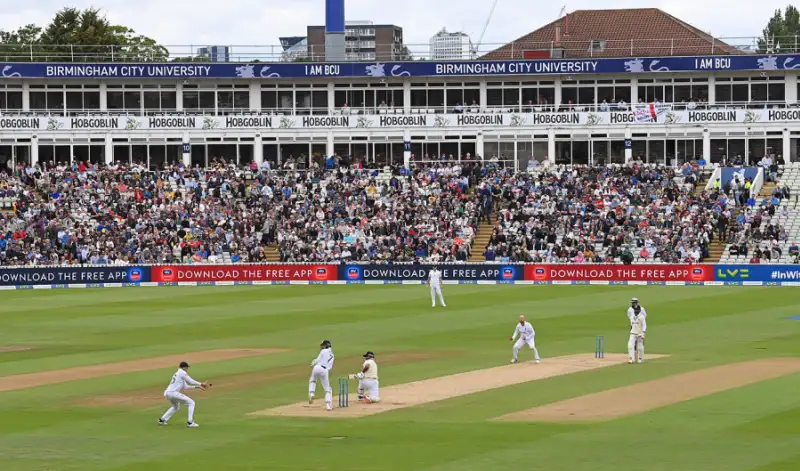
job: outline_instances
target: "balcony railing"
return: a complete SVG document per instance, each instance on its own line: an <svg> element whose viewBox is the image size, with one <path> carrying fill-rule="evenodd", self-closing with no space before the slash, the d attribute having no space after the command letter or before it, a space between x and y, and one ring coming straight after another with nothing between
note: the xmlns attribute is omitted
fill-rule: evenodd
<svg viewBox="0 0 800 471"><path fill-rule="evenodd" d="M449 107L412 106L407 110L402 107L354 107L330 109L326 108L271 108L267 107L259 109L208 108L184 110L170 109L143 109L137 108L110 110L88 109L32 109L28 111L16 110L0 110L0 117L19 116L67 116L71 117L104 115L109 116L161 116L165 115L186 116L297 116L348 115L352 116L369 115L401 115L475 113L517 113L574 112L630 111L632 105L626 104L621 107L615 103L605 104L554 105L550 104L500 105ZM690 104L685 102L667 104L677 111L690 109L719 111L726 110L744 110L797 108L798 104L789 105L782 101L772 102L736 102L711 104L705 103Z"/></svg>
<svg viewBox="0 0 800 471"><path fill-rule="evenodd" d="M748 53L763 50L761 38L751 37L733 37L712 40L675 38L626 40L604 39L600 46L591 44L587 41L575 41L563 40L558 44L554 41L535 42L531 41L514 41L502 44L481 44L476 47L457 51L451 60L470 60L479 59L491 53L490 58L498 60L523 58L526 52L536 52L552 58L630 57L659 56L725 55L735 52ZM160 48L141 48L131 49L124 46L94 45L0 45L0 62L148 62L164 60L164 51ZM286 52L281 45L227 45L230 62L276 62L302 60L307 61L325 61L325 47L310 45L307 51L296 51ZM198 50L205 45L165 45L167 52L166 59L172 61L189 61L194 60L208 62L208 58L198 57ZM772 53L800 53L800 36L775 37L773 43L780 46ZM431 56L431 44L405 44L412 60L429 60ZM386 52L376 60L409 60L403 52L394 53ZM378 45L376 49L384 51L396 50L393 45Z"/></svg>

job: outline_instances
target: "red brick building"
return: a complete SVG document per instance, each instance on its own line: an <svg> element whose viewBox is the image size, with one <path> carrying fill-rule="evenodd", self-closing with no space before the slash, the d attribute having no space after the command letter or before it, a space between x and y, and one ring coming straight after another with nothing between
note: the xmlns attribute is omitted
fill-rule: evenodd
<svg viewBox="0 0 800 471"><path fill-rule="evenodd" d="M481 57L487 60L537 59L546 58L629 57L719 55L742 54L740 50L721 41L685 22L657 8L598 10L577 10Z"/></svg>

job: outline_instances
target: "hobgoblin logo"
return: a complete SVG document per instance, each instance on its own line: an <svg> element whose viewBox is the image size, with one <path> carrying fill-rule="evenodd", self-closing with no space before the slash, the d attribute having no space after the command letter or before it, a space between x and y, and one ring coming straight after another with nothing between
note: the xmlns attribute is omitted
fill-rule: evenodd
<svg viewBox="0 0 800 471"><path fill-rule="evenodd" d="M4 118L0 117L0 129L39 129L40 123L40 118Z"/></svg>
<svg viewBox="0 0 800 471"><path fill-rule="evenodd" d="M533 115L532 120L534 125L541 125L572 124L580 124L580 115L577 113L558 113L538 114L539 113Z"/></svg>
<svg viewBox="0 0 800 471"><path fill-rule="evenodd" d="M119 118L103 117L98 117L96 118L72 118L70 122L72 129L114 129L119 127Z"/></svg>
<svg viewBox="0 0 800 471"><path fill-rule="evenodd" d="M350 127L350 118L346 116L329 116L327 117L304 117L302 120L302 127Z"/></svg>
<svg viewBox="0 0 800 471"><path fill-rule="evenodd" d="M504 116L499 114L494 115L472 114L459 114L457 117L457 124L460 126L489 125L493 125L502 126L504 123Z"/></svg>
<svg viewBox="0 0 800 471"><path fill-rule="evenodd" d="M634 114L629 112L612 112L610 115L610 124L632 124L636 123L636 120Z"/></svg>

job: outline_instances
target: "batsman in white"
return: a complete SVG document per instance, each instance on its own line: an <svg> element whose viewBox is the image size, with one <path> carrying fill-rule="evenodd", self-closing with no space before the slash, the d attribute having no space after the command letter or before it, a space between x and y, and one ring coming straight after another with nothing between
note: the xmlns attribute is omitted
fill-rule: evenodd
<svg viewBox="0 0 800 471"><path fill-rule="evenodd" d="M167 425L169 420L180 408L181 404L186 404L188 411L188 419L187 426L191 428L200 427L193 419L195 407L195 401L181 392L185 389L192 389L199 388L205 391L210 385L210 383L199 382L195 380L188 375L189 364L185 361L180 363L179 368L172 377L171 381L164 392L164 397L170 402L171 406L166 412L158 421L158 425Z"/></svg>
<svg viewBox="0 0 800 471"><path fill-rule="evenodd" d="M526 344L533 350L536 363L540 363L540 357L537 349L535 345L535 332L531 324L525 320L525 315L520 315L518 323L513 334L508 340L513 341L519 336L519 338L513 346L513 357L510 363L516 363L518 360L518 353L522 346Z"/></svg>
<svg viewBox="0 0 800 471"><path fill-rule="evenodd" d="M635 355L638 346L638 363L643 363L644 359L644 344L647 327L646 319L647 315L646 311L639 303L638 298L632 298L631 305L627 310L627 314L631 327L628 345L629 363L634 363L635 359Z"/></svg>
<svg viewBox="0 0 800 471"><path fill-rule="evenodd" d="M358 379L358 396L359 400L363 400L366 404L375 403L380 401L379 394L378 366L374 358L374 352L368 351L362 356L365 360L362 367L362 371L356 374L348 375L349 379Z"/></svg>
<svg viewBox="0 0 800 471"><path fill-rule="evenodd" d="M309 382L309 404L313 403L317 384L317 380L319 380L325 392L325 402L327 410L332 410L332 390L329 380L329 375L334 365L334 354L332 350L332 346L330 340L324 340L320 345L320 351L316 359L311 362L312 372Z"/></svg>
<svg viewBox="0 0 800 471"><path fill-rule="evenodd" d="M429 272L427 284L430 286L432 302L432 307L436 307L436 296L438 295L439 300L442 307L446 307L441 288L442 282L442 274L438 267L434 266Z"/></svg>

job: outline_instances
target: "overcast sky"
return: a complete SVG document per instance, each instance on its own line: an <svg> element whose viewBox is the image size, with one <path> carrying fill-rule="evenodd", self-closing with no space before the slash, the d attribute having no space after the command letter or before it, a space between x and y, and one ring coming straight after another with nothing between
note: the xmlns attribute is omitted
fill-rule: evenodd
<svg viewBox="0 0 800 471"><path fill-rule="evenodd" d="M0 0L0 29L14 29L27 23L46 24L56 11L66 4L82 8L100 4L111 21L131 27L165 45L277 45L279 36L304 36L307 24L324 24L324 0L104 0L100 3L96 0L32 0L16 1ZM508 42L556 19L562 6L566 5L568 11L596 8L658 7L719 38L758 36L774 10L790 4L790 0L761 0L756 2L740 0L661 0L646 2L639 0L574 0L568 3L531 0L499 0L483 44ZM403 27L406 44L427 44L428 38L443 27L468 33L477 41L491 6L491 0L346 0L346 20L367 20L383 24L395 24Z"/></svg>

